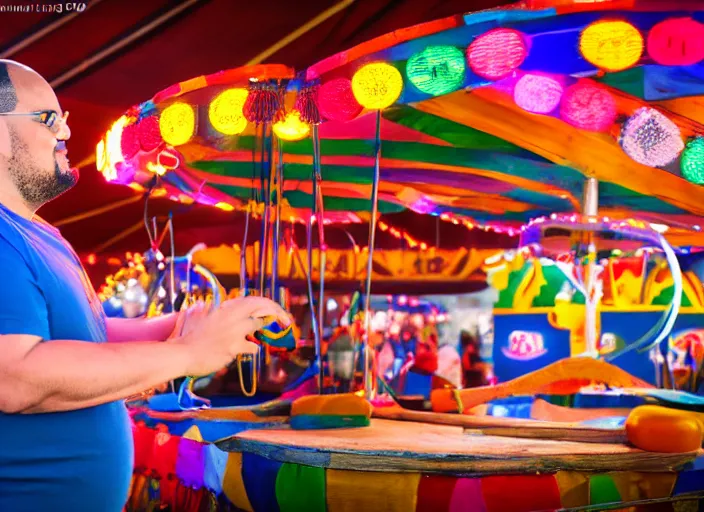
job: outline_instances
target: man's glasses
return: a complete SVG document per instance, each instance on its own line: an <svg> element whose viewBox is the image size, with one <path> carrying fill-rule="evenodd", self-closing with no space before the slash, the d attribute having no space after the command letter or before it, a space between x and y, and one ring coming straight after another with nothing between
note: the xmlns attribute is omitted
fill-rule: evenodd
<svg viewBox="0 0 704 512"><path fill-rule="evenodd" d="M69 113L65 112L63 116L59 116L57 112L53 110L41 110L43 111L29 112L25 113L19 112L10 112L0 113L0 116L16 116L29 117L36 122L45 125L53 133L57 135L61 132L65 132L64 137L57 137L60 138L68 138L67 134L70 133L68 130L67 120Z"/></svg>

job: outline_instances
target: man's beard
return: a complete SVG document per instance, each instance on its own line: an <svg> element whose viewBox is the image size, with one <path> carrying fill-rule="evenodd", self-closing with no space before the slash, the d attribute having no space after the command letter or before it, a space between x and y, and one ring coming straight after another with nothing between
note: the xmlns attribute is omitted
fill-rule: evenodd
<svg viewBox="0 0 704 512"><path fill-rule="evenodd" d="M73 172L62 172L55 158L54 173L49 173L37 166L32 157L28 146L11 130L10 135L12 155L7 164L9 174L25 203L32 209L36 209L59 196L74 186L77 180Z"/></svg>

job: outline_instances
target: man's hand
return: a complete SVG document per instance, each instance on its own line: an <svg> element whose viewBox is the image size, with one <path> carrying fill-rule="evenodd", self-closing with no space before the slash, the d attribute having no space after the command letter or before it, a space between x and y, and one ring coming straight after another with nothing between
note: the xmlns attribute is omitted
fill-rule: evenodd
<svg viewBox="0 0 704 512"><path fill-rule="evenodd" d="M211 310L211 303L202 301L196 303L187 307L183 307L178 314L173 332L169 338L170 339L182 337L197 330L206 320Z"/></svg>
<svg viewBox="0 0 704 512"><path fill-rule="evenodd" d="M210 312L198 310L184 317L181 336L173 341L184 346L189 353L188 375L200 376L215 372L226 366L240 354L247 353L256 354L260 348L257 344L247 341L246 337L261 329L273 318L286 326L290 324L288 314L276 303L268 299L260 297L243 297L229 300Z"/></svg>

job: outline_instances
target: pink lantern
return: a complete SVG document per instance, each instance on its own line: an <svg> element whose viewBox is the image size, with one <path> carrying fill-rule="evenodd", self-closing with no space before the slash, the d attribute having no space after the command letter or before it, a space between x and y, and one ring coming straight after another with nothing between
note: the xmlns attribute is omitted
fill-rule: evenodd
<svg viewBox="0 0 704 512"><path fill-rule="evenodd" d="M320 112L324 118L333 121L349 121L357 117L361 112L363 108L358 102L354 96L350 80L346 78L336 78L321 84L318 93L318 107Z"/></svg>
<svg viewBox="0 0 704 512"><path fill-rule="evenodd" d="M129 124L123 129L120 141L122 155L125 160L131 159L140 151L139 130L137 123Z"/></svg>
<svg viewBox="0 0 704 512"><path fill-rule="evenodd" d="M551 77L539 75L526 74L517 82L514 91L514 99L517 105L526 111L538 114L547 114L556 109L560 102L563 91L563 87L561 83Z"/></svg>
<svg viewBox="0 0 704 512"><path fill-rule="evenodd" d="M676 18L663 21L655 25L649 33L647 43L648 54L657 64L672 66L686 66L695 64L704 59L704 25L690 18Z"/></svg>
<svg viewBox="0 0 704 512"><path fill-rule="evenodd" d="M161 145L162 141L159 126L159 122L157 116L149 116L142 119L139 123L139 138L142 149L147 152L152 151Z"/></svg>
<svg viewBox="0 0 704 512"><path fill-rule="evenodd" d="M512 29L501 28L488 31L475 39L467 49L467 58L470 66L474 73L484 78L494 81L507 77L522 64L527 55L527 48L521 33Z"/></svg>
<svg viewBox="0 0 704 512"><path fill-rule="evenodd" d="M677 158L684 148L680 130L677 125L658 111L649 107L641 107L624 124L621 131L620 143L624 151L636 162L652 167L662 167L671 163Z"/></svg>
<svg viewBox="0 0 704 512"><path fill-rule="evenodd" d="M580 81L566 89L563 96L560 111L561 118L566 122L574 127L590 131L605 132L609 130L617 117L617 109L615 100L611 94L604 88L586 81Z"/></svg>

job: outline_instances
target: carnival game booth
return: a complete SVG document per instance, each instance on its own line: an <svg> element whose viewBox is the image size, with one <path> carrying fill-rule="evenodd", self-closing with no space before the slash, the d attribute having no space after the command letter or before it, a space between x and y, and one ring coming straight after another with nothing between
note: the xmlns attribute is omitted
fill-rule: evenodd
<svg viewBox="0 0 704 512"><path fill-rule="evenodd" d="M698 269L703 254L686 249L678 254L678 278L674 277L662 253L649 248L638 248L629 255L617 247L601 253L602 258L597 266L599 303L596 319L596 349L599 355L651 384L697 392L701 383L699 374L702 361L702 334L704 327L703 289ZM494 310L495 339L493 357L495 374L500 381L509 380L564 358L583 355L587 350L586 299L579 286L574 263L532 256L528 249L496 256L485 265L491 285L499 291ZM635 343L653 329L661 329L673 302L677 279L679 282L679 305L676 313L672 314L670 332L654 343L656 336L650 335L651 345ZM634 342L638 349L627 350Z"/></svg>
<svg viewBox="0 0 704 512"><path fill-rule="evenodd" d="M128 112L115 124L98 150L98 163L108 179L157 187L180 201L200 200L227 209L243 208L266 218L286 200L292 208L301 208L310 232L325 225L325 214L339 209L371 212L364 298L371 298L374 237L378 214L409 207L465 226L491 226L516 232L532 218L564 213L583 215L575 229L585 232L590 219L599 224L636 220L666 226L661 247L681 246L671 237L698 236L695 219L704 209L701 170L701 120L696 107L704 82L701 78L703 14L688 4L659 6L625 2L561 3L557 6L524 6L457 16L398 31L335 55L297 74L281 68L239 69L178 84ZM380 400L369 346L365 352L364 394L312 395L296 398L281 423L258 429L273 409L194 409L173 414L214 425L228 417L250 415L251 429L226 433L214 443L200 443L198 425L184 438L140 425L133 508L146 508L150 501L184 509L216 496L242 510L551 510L580 507L593 510L693 506L704 494L702 459L702 400L694 395L660 389L594 356L569 358L495 386L466 389L438 388L431 393L432 412L409 411ZM522 395L571 395L597 383L648 402L634 407L551 410L551 421L481 416L493 400ZM358 339L363 339L368 313L359 324Z"/></svg>

